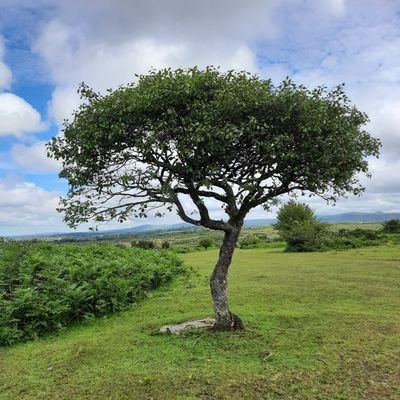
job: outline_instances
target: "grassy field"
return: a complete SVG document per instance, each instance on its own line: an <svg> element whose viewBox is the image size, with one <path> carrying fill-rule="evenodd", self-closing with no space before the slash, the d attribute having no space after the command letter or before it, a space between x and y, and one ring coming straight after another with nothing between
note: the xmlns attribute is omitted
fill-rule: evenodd
<svg viewBox="0 0 400 400"><path fill-rule="evenodd" d="M189 229L174 231L160 232L156 234L152 233L142 235L132 236L127 240L122 240L123 243L128 244L132 241L142 240L140 239L150 240L160 244L165 240L169 242L172 247L181 246L193 247L198 246L201 238L207 237L211 237L217 246L221 245L223 236L223 232L219 231L214 231L204 228L197 228L195 229ZM270 224L269 226L251 227L246 227L241 231L240 240L250 236L257 236L263 239L270 239L274 240L278 238L278 233ZM342 223L338 224L327 224L329 230L335 232L341 229L350 230L360 229L365 230L378 230L382 229L382 224L374 223Z"/></svg>
<svg viewBox="0 0 400 400"><path fill-rule="evenodd" d="M159 290L149 299L123 313L72 327L58 335L0 350L0 400L47 399L316 399L323 400L400 399L400 247L383 246L337 252L289 254L277 249L237 250L230 274L230 297L232 309L242 317L247 327L246 332L232 334L199 332L178 336L152 335L161 325L210 316L212 312L208 287L208 277L217 256L217 249L182 255L187 264L199 268L199 276L175 282L171 287Z"/></svg>

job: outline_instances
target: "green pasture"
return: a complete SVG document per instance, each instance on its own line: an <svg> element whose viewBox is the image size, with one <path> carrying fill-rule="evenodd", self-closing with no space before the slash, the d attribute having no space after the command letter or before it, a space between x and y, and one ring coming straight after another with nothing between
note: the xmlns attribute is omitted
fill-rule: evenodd
<svg viewBox="0 0 400 400"><path fill-rule="evenodd" d="M230 298L232 310L241 316L248 329L242 333L215 333L199 331L180 336L157 335L157 331L162 325L211 316L212 311L207 280L218 254L217 249L180 255L186 263L199 271L189 279L181 277L168 287L155 291L152 296L122 313L76 325L61 332L35 341L0 349L0 400L115 399L259 399L394 400L400 397L400 246L379 246L352 250L317 253L284 253L282 248L237 250L230 273Z"/></svg>

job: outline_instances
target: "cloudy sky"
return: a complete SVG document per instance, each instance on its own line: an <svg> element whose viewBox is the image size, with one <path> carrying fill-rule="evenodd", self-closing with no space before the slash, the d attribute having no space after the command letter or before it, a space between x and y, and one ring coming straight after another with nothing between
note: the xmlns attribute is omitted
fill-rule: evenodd
<svg viewBox="0 0 400 400"><path fill-rule="evenodd" d="M333 210L316 198L310 203L319 214L352 211L400 211L400 0L392 0L206 0L0 0L0 235L63 231L67 230L56 210L59 197L65 194L67 186L57 175L58 164L46 158L45 143L62 129L62 123L78 105L77 86L82 80L99 91L132 81L136 73L144 73L151 68L217 65L224 69L246 69L277 82L288 76L311 87L326 83L330 88L344 81L351 100L370 116L369 132L382 140L383 145L380 160L371 160L372 180L364 180L368 190L362 197L340 200ZM258 218L269 216L257 209L250 217ZM164 222L177 222L176 216L171 215ZM141 221L132 221L130 225L141 225Z"/></svg>

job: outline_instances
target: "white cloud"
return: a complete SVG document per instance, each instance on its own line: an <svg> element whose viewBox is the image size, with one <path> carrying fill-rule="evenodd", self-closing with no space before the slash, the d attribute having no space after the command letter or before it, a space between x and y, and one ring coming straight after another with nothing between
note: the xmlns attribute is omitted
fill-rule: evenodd
<svg viewBox="0 0 400 400"><path fill-rule="evenodd" d="M6 64L0 61L0 89L8 89L10 85L12 78L11 70L8 68Z"/></svg>
<svg viewBox="0 0 400 400"><path fill-rule="evenodd" d="M56 86L49 106L50 114L60 124L80 102L75 91L82 80L99 91L133 81L135 74L145 73L152 68L197 66L202 67L212 64L225 69L246 69L254 72L258 71L255 44L258 39L271 37L276 33L271 14L279 2L258 0L250 7L246 1L242 0L213 2L209 0L200 3L192 2L189 7L186 1L180 0L162 2L154 1L137 1L133 3L125 0L121 0L111 3L102 0L96 3L96 13L93 9L91 1L74 1L67 2L59 2L56 16L45 25L35 43L34 49L42 58L47 66L52 81Z"/></svg>
<svg viewBox="0 0 400 400"><path fill-rule="evenodd" d="M59 196L54 193L48 192L33 183L11 178L0 179L0 234L23 234L40 229L51 229L54 231L55 227L62 226L61 217L56 210L58 203Z"/></svg>
<svg viewBox="0 0 400 400"><path fill-rule="evenodd" d="M18 143L13 145L11 149L11 156L16 165L23 168L27 171L32 172L58 172L60 169L60 163L53 159L48 158L46 150L46 141L39 141L30 146Z"/></svg>
<svg viewBox="0 0 400 400"><path fill-rule="evenodd" d="M321 4L326 3L326 7L328 7L328 10L335 16L343 16L346 10L346 0L327 0Z"/></svg>
<svg viewBox="0 0 400 400"><path fill-rule="evenodd" d="M371 119L370 130L382 140L382 152L386 160L390 161L399 160L400 150L400 99L396 102L384 102L380 105L376 105L369 113ZM389 175L392 175L394 170L392 169ZM396 171L400 171L399 167Z"/></svg>
<svg viewBox="0 0 400 400"><path fill-rule="evenodd" d="M12 79L12 75L11 71L7 65L3 61L5 49L4 40L2 36L0 34L0 90L8 89L10 86Z"/></svg>
<svg viewBox="0 0 400 400"><path fill-rule="evenodd" d="M4 136L11 135L20 136L24 133L33 132L37 132L45 129L46 125L41 121L41 117L38 111L36 110L28 103L23 99L11 93L0 93L0 136Z"/></svg>
<svg viewBox="0 0 400 400"><path fill-rule="evenodd" d="M55 120L60 125L66 120L70 119L73 111L78 109L81 102L77 89L71 86L67 87L57 87L53 92L51 98L49 102L49 116Z"/></svg>
<svg viewBox="0 0 400 400"><path fill-rule="evenodd" d="M95 11L91 0L71 0L67 2L61 0L57 2L59 7L57 17L66 24L77 29L88 38L95 38L104 43L118 43L134 37L150 37L166 39L170 42L174 42L178 37L190 40L208 40L212 38L225 41L229 38L244 40L269 37L275 33L276 27L273 22L272 13L282 2L275 0L253 0L250 5L247 0L205 0L201 1L173 0L134 0L116 0L112 2L105 0L97 0Z"/></svg>

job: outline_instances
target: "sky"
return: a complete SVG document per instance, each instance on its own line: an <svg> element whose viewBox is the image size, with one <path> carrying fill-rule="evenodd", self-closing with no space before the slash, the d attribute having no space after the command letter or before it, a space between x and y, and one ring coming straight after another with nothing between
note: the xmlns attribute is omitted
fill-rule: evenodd
<svg viewBox="0 0 400 400"><path fill-rule="evenodd" d="M311 88L323 84L330 88L345 82L346 91L353 103L371 117L367 128L373 136L382 139L381 158L370 160L371 179L361 178L367 189L362 197L350 197L339 201L333 209L317 197L307 201L318 214L346 212L400 212L400 0L212 0L0 0L0 235L15 235L46 232L64 232L69 230L56 210L60 196L66 195L67 183L58 178L59 164L46 156L45 142L62 131L63 123L79 105L78 84L83 81L100 92L135 80L135 74L147 73L151 68L220 66L222 70L230 69L247 70L278 83L287 76ZM173 213L164 219L134 220L127 222L128 226L179 222L178 217ZM248 218L268 218L272 215L258 208Z"/></svg>

